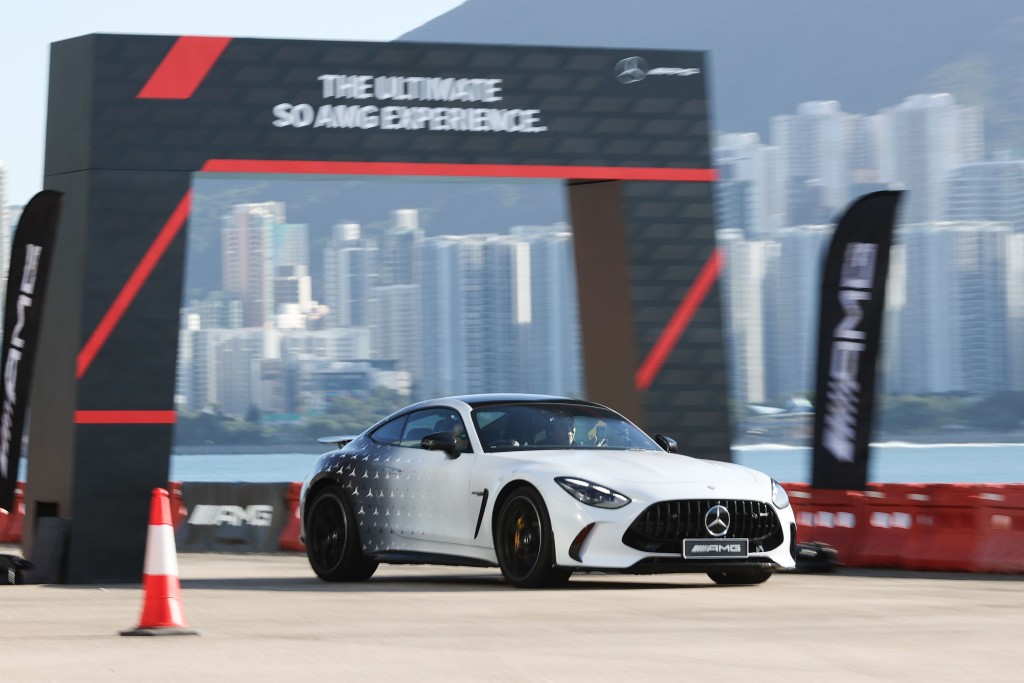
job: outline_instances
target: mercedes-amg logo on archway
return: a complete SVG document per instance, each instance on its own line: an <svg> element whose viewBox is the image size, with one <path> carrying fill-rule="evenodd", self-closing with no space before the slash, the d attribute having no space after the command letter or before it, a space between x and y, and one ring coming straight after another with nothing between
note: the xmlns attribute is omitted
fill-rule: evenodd
<svg viewBox="0 0 1024 683"><path fill-rule="evenodd" d="M722 505L714 505L709 509L705 515L705 526L709 533L714 537L723 537L727 532L730 525L730 515L728 509Z"/></svg>
<svg viewBox="0 0 1024 683"><path fill-rule="evenodd" d="M618 62L615 69L616 76L619 81L626 84L637 82L643 80L647 74L647 62L641 57L635 56L623 59Z"/></svg>

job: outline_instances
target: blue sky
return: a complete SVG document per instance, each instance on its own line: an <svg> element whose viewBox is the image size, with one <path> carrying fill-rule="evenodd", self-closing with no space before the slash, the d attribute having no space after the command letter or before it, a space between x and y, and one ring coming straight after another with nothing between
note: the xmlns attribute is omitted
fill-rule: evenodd
<svg viewBox="0 0 1024 683"><path fill-rule="evenodd" d="M388 41L461 4L464 0L389 0L385 2L305 0L290 2L262 0L178 0L166 3L127 2L120 0L15 0L0 10L0 150L0 161L7 167L9 204L25 204L42 186L49 52L50 43L90 33L189 35L345 40Z"/></svg>

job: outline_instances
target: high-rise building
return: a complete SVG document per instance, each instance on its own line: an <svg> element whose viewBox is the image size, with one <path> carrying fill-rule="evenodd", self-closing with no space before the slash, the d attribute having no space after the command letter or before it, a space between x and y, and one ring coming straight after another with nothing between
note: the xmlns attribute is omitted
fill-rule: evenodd
<svg viewBox="0 0 1024 683"><path fill-rule="evenodd" d="M778 401L813 392L820 299L819 293L824 257L834 231L833 225L809 225L777 231L766 246L765 284L764 289L765 377L767 399Z"/></svg>
<svg viewBox="0 0 1024 683"><path fill-rule="evenodd" d="M417 270L417 262L414 256L415 247L424 237L424 233L419 226L419 211L414 209L400 209L392 212L392 224L384 231L380 244L380 285L385 286L400 284L413 284L419 281L419 274Z"/></svg>
<svg viewBox="0 0 1024 683"><path fill-rule="evenodd" d="M421 284L411 284L405 285L395 284L375 288L374 296L375 304L372 313L372 327L374 332L373 347L373 358L394 361L398 370L407 371L414 377L419 377L422 371L421 349L422 345L421 292Z"/></svg>
<svg viewBox="0 0 1024 683"><path fill-rule="evenodd" d="M898 345L899 363L886 383L889 393L921 394L955 392L987 393L1009 388L1009 377L1007 261L1012 233L1007 224L976 222L949 222L907 225L897 232L896 237L903 249L896 253L901 260L902 282L895 288L903 306L899 314Z"/></svg>
<svg viewBox="0 0 1024 683"><path fill-rule="evenodd" d="M274 300L279 312L282 305L293 305L300 314L309 314L317 303L312 298L312 283L306 267L301 265L286 265L275 268L273 285L274 291Z"/></svg>
<svg viewBox="0 0 1024 683"><path fill-rule="evenodd" d="M913 349L904 349L899 342L906 299L906 265L905 246L895 237L890 247L889 264L883 315L880 345L876 368L876 394L892 394L899 393L896 389L904 352L914 353Z"/></svg>
<svg viewBox="0 0 1024 683"><path fill-rule="evenodd" d="M9 247L10 244L13 240L14 234L18 225L24 206L20 205L11 205L7 207L8 209L8 220L7 225L8 229L6 235L5 240ZM8 253L10 251L8 247Z"/></svg>
<svg viewBox="0 0 1024 683"><path fill-rule="evenodd" d="M12 222L11 211L8 203L7 188L7 172L5 164L0 160L0 279L6 279L9 268L10 249L13 236L14 226ZM0 302L0 307L4 306Z"/></svg>
<svg viewBox="0 0 1024 683"><path fill-rule="evenodd" d="M984 154L981 110L977 107L965 107L957 105L953 96L948 94L921 94L906 98L902 104L879 113L880 134L884 142L880 164L882 182L900 183L908 191L900 210L901 223L921 223L939 221L945 216L948 175L954 168L982 161Z"/></svg>
<svg viewBox="0 0 1024 683"><path fill-rule="evenodd" d="M550 226L522 226L511 229L509 235L449 235L425 239L421 244L421 371L417 378L416 393L418 397L456 393L501 392L531 392L578 396L584 393L572 236L563 223Z"/></svg>
<svg viewBox="0 0 1024 683"><path fill-rule="evenodd" d="M716 224L723 229L741 229L746 235L753 236L782 227L786 211L784 187L781 176L779 148L761 144L759 136L755 132L719 135L713 152L719 176L716 186Z"/></svg>
<svg viewBox="0 0 1024 683"><path fill-rule="evenodd" d="M462 296L459 275L467 260L461 253L469 249L463 246L465 241L455 237L443 236L424 239L421 245L421 289L422 371L416 391L418 397L439 396L462 392L465 385L465 355L466 337L463 330Z"/></svg>
<svg viewBox="0 0 1024 683"><path fill-rule="evenodd" d="M274 269L273 288L273 299L276 310L274 317L274 326L280 330L305 330L309 315L314 313L317 305L313 298L313 285L304 265L280 265Z"/></svg>
<svg viewBox="0 0 1024 683"><path fill-rule="evenodd" d="M192 392L194 357L193 345L195 337L194 333L200 329L200 317L198 313L183 311L180 317L180 324L176 363L175 406L180 406L186 409L190 408L190 396Z"/></svg>
<svg viewBox="0 0 1024 683"><path fill-rule="evenodd" d="M722 295L726 345L729 360L731 395L739 402L760 404L766 402L764 303L763 295L766 271L767 242L757 240L746 240L739 230L718 230L716 236L718 245L723 252L725 265L720 280Z"/></svg>
<svg viewBox="0 0 1024 683"><path fill-rule="evenodd" d="M243 322L246 327L261 327L272 322L275 311L273 296L274 235L276 228L285 222L285 205L280 202L235 205L224 218L221 233L222 245L222 279L224 291L241 299L243 310Z"/></svg>
<svg viewBox="0 0 1024 683"><path fill-rule="evenodd" d="M1024 160L975 163L953 169L949 179L946 218L952 221L995 221L1009 223L1016 231L1024 231Z"/></svg>
<svg viewBox="0 0 1024 683"><path fill-rule="evenodd" d="M582 364L582 349L572 233L564 223L543 227L529 236L519 233L529 247L528 262L521 257L516 261L517 268L529 268L529 278L519 274L511 281L523 291L516 294L518 310L515 317L518 329L528 329L527 346L521 351L526 368L521 378L518 391L582 397L585 392Z"/></svg>
<svg viewBox="0 0 1024 683"><path fill-rule="evenodd" d="M1010 389L1016 391L1024 391L1024 232L1018 232L1007 237L1006 273L1007 301L1007 318Z"/></svg>
<svg viewBox="0 0 1024 683"><path fill-rule="evenodd" d="M379 270L380 256L378 247L373 240L362 238L359 224L346 223L334 226L332 238L324 250L324 302L328 307L330 325L334 327L366 327L371 325L370 312L375 305L373 298L375 288L379 281Z"/></svg>
<svg viewBox="0 0 1024 683"><path fill-rule="evenodd" d="M715 211L716 226L721 229L737 230L743 233L751 233L753 229L751 198L754 189L751 182L739 179L738 170L735 166L728 164L717 164L718 178L714 185Z"/></svg>
<svg viewBox="0 0 1024 683"><path fill-rule="evenodd" d="M276 330L259 328L183 330L183 334L191 335L192 366L188 400L188 407L193 410L207 409L216 406L227 414L244 416L255 403L260 361L280 357L280 335Z"/></svg>
<svg viewBox="0 0 1024 683"><path fill-rule="evenodd" d="M851 150L858 139L850 115L842 111L838 102L832 100L806 102L799 104L795 115L781 115L772 118L772 144L779 148L781 173L788 202L785 225L811 224L830 220L834 214L847 204L850 197Z"/></svg>
<svg viewBox="0 0 1024 683"><path fill-rule="evenodd" d="M444 236L424 239L421 246L422 286L422 354L423 374L419 389L424 396L518 390L522 385L519 349L525 335L529 317L529 248L524 242L506 236L488 235Z"/></svg>
<svg viewBox="0 0 1024 683"><path fill-rule="evenodd" d="M243 308L241 299L236 295L228 294L222 291L214 291L207 294L206 298L193 303L194 312L198 314L200 329L234 329L244 327Z"/></svg>
<svg viewBox="0 0 1024 683"><path fill-rule="evenodd" d="M309 271L310 261L308 224L281 223L273 225L272 231L272 243L273 265L275 270L281 267L300 266Z"/></svg>
<svg viewBox="0 0 1024 683"><path fill-rule="evenodd" d="M399 231L414 231L419 229L419 211L416 209L398 209L392 211L393 227Z"/></svg>

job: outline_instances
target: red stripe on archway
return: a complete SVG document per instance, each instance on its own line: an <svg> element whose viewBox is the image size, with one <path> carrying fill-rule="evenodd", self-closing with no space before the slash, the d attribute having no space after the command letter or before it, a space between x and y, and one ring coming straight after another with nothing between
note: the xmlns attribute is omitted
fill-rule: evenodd
<svg viewBox="0 0 1024 683"><path fill-rule="evenodd" d="M176 424L177 414L172 410L76 410L74 414L74 423L79 424Z"/></svg>
<svg viewBox="0 0 1024 683"><path fill-rule="evenodd" d="M715 249L680 303L635 375L635 385L638 390L645 391L649 388L659 373L663 365L685 332L693 316L700 307L720 273L722 259L719 250Z"/></svg>
<svg viewBox="0 0 1024 683"><path fill-rule="evenodd" d="M477 164L380 162L314 161L231 159L210 159L200 169L205 172L345 175L456 176L579 179L588 180L633 180L689 182L712 182L718 178L714 168L671 168L533 165Z"/></svg>
<svg viewBox="0 0 1024 683"><path fill-rule="evenodd" d="M81 379L110 335L149 277L153 270L184 224L189 213L192 192L190 189L180 201L135 269L79 353L77 363L76 379Z"/></svg>
<svg viewBox="0 0 1024 683"><path fill-rule="evenodd" d="M143 87L136 96L137 99L190 99L205 78L232 39L223 37L180 36L176 41Z"/></svg>

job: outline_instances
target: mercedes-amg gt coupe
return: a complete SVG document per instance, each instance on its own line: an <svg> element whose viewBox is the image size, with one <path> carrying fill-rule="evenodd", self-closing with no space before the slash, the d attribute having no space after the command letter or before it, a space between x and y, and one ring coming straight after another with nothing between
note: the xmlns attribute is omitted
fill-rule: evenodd
<svg viewBox="0 0 1024 683"><path fill-rule="evenodd" d="M548 396L491 394L442 398L416 403L394 413L357 436L321 438L339 447L320 456L303 482L300 505L302 535L313 571L325 581L357 581L369 578L380 563L431 564L498 567L508 582L521 588L563 584L575 572L655 573L702 572L718 584L755 584L765 582L776 570L794 569L795 519L785 490L767 475L740 465L696 459L678 454L674 440L660 435L652 438L616 411L592 402Z"/></svg>

